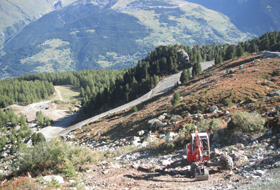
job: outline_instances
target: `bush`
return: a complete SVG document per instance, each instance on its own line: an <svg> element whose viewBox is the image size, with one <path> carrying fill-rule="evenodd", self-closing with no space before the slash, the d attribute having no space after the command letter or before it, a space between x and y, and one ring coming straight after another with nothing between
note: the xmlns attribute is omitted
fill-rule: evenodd
<svg viewBox="0 0 280 190"><path fill-rule="evenodd" d="M218 126L221 122L219 119L213 119L209 120L203 121L198 124L198 129L201 131L205 131L209 130L212 134L213 133L217 130Z"/></svg>
<svg viewBox="0 0 280 190"><path fill-rule="evenodd" d="M46 140L43 134L41 133L33 133L31 138L32 142L32 146L33 145L43 142L46 142Z"/></svg>
<svg viewBox="0 0 280 190"><path fill-rule="evenodd" d="M227 128L230 129L235 129L240 130L244 132L249 132L262 131L264 127L264 121L261 116L260 114L251 113L245 112L235 112L230 122L228 123Z"/></svg>
<svg viewBox="0 0 280 190"><path fill-rule="evenodd" d="M172 104L174 108L175 107L179 104L180 100L180 94L176 92L176 94L175 92L172 100Z"/></svg>
<svg viewBox="0 0 280 190"><path fill-rule="evenodd" d="M53 170L53 173L60 173L65 174L68 179L75 176L74 164L85 164L86 162L87 156L91 155L88 148L76 147L69 143L57 140L58 139L53 139L49 143L42 142L35 144L32 148L22 147L19 151L19 155L17 160L13 164L13 168L19 168L19 172L25 173L28 172L36 172L37 176L39 174L38 169L40 169L40 173L46 169Z"/></svg>
<svg viewBox="0 0 280 190"><path fill-rule="evenodd" d="M132 112L138 112L138 109L135 105L132 109Z"/></svg>

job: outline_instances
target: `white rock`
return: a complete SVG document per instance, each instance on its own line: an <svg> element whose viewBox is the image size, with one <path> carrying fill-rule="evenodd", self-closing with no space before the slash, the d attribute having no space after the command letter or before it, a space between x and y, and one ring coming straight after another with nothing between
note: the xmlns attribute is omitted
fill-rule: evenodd
<svg viewBox="0 0 280 190"><path fill-rule="evenodd" d="M53 178L54 179L57 180L61 185L62 183L63 185L64 181L62 176L55 175L51 175L53 176L44 176L43 179L48 182L51 182Z"/></svg>
<svg viewBox="0 0 280 190"><path fill-rule="evenodd" d="M164 160L160 163L164 166L167 166L171 164L172 163L168 160Z"/></svg>
<svg viewBox="0 0 280 190"><path fill-rule="evenodd" d="M158 121L159 119L160 121L165 119L165 115L161 115L158 117Z"/></svg>
<svg viewBox="0 0 280 190"><path fill-rule="evenodd" d="M160 121L159 119L155 118L150 120L149 119L148 124L152 125L157 122Z"/></svg>
<svg viewBox="0 0 280 190"><path fill-rule="evenodd" d="M265 171L263 170L255 170L255 175L262 176L264 175Z"/></svg>
<svg viewBox="0 0 280 190"><path fill-rule="evenodd" d="M138 135L141 136L146 132L143 130L142 130L138 132Z"/></svg>
<svg viewBox="0 0 280 190"><path fill-rule="evenodd" d="M166 136L166 141L169 142L169 141L173 141L174 138L178 136L179 135L172 132L169 132Z"/></svg>

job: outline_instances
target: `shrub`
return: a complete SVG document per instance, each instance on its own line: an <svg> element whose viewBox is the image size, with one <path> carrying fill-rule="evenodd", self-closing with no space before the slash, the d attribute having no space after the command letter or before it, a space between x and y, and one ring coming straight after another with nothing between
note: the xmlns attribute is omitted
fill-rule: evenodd
<svg viewBox="0 0 280 190"><path fill-rule="evenodd" d="M172 100L172 103L173 107L176 107L180 101L180 94L176 92L176 94L175 92Z"/></svg>
<svg viewBox="0 0 280 190"><path fill-rule="evenodd" d="M33 145L43 142L46 142L46 140L43 134L41 133L33 133L31 138L32 142L32 146Z"/></svg>
<svg viewBox="0 0 280 190"><path fill-rule="evenodd" d="M69 143L61 141L57 139L52 139L49 143L41 142L34 145L33 147L29 148L24 147L20 148L19 153L18 159L13 164L13 168L19 168L19 172L36 172L38 168L42 171L46 169L53 170L53 173L61 173L65 174L67 178L74 177L75 173L73 164L83 164L86 162L87 156L91 155L88 148L76 147Z"/></svg>
<svg viewBox="0 0 280 190"><path fill-rule="evenodd" d="M244 132L251 132L258 131L262 131L264 126L264 121L261 116L260 114L251 113L245 112L235 112L231 120L227 125L228 129L235 129L240 130Z"/></svg>
<svg viewBox="0 0 280 190"><path fill-rule="evenodd" d="M212 120L208 120L200 122L198 126L198 129L202 131L205 131L210 130L208 131L213 132L217 130L218 126L221 122L219 119L210 119Z"/></svg>
<svg viewBox="0 0 280 190"><path fill-rule="evenodd" d="M133 112L138 112L138 109L135 105L132 109Z"/></svg>

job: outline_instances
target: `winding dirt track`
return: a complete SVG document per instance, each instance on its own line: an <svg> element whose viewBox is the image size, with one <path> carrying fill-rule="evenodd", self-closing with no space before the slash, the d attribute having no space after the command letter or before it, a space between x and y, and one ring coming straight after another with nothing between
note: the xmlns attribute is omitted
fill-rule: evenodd
<svg viewBox="0 0 280 190"><path fill-rule="evenodd" d="M153 89L139 98L128 103L113 109L100 114L80 122L76 124L65 129L75 117L73 116L67 117L61 120L54 123L54 125L47 127L40 131L41 132L42 132L47 139L50 139L59 136L64 136L68 134L68 133L89 123L90 123L110 114L123 110L141 103L142 102L154 96L158 95L167 91L173 88L175 84L179 81L181 73L182 72L175 74L170 76L159 82L159 84ZM203 71L210 67L214 65L214 61L208 61L210 62L205 62L201 63L201 66Z"/></svg>

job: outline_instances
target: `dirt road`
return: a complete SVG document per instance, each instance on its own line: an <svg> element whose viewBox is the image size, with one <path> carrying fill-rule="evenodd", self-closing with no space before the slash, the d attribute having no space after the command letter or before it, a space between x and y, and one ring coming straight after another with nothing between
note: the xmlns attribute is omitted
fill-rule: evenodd
<svg viewBox="0 0 280 190"><path fill-rule="evenodd" d="M139 98L121 106L108 111L88 119L78 123L62 131L57 135L61 136L65 136L66 135L73 130L80 128L84 125L97 120L109 114L111 114L123 110L141 103L142 102L152 97L167 91L172 88L173 88L175 84L179 81L181 73L181 72L170 76L159 82L159 84L153 89L149 92ZM205 62L201 63L202 71L203 71L210 67L214 65L214 61L208 61L210 62Z"/></svg>

